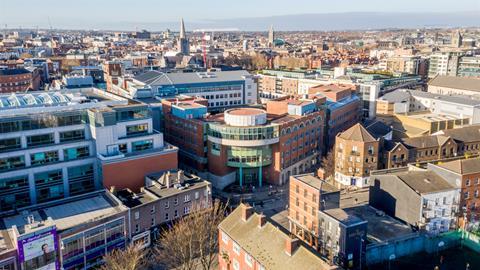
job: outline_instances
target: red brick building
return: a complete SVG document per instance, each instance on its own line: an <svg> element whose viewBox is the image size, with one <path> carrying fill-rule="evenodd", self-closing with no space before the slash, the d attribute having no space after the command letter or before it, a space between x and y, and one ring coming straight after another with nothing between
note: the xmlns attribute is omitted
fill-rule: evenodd
<svg viewBox="0 0 480 270"><path fill-rule="evenodd" d="M0 93L24 92L30 89L38 90L39 84L34 78L33 73L26 69L22 68L16 68L14 69L0 69Z"/></svg>

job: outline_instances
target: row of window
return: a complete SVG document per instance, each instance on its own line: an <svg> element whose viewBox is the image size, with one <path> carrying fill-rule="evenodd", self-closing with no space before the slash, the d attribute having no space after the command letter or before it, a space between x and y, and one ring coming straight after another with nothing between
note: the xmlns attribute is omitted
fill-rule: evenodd
<svg viewBox="0 0 480 270"><path fill-rule="evenodd" d="M48 151L44 152L34 153L30 155L31 166L38 166L58 162L60 161L59 155L57 150L53 151ZM0 172L10 171L26 167L25 155L10 157L0 158ZM89 146L82 146L80 147L68 148L63 150L64 156L64 161L69 161L91 156L90 155Z"/></svg>
<svg viewBox="0 0 480 270"><path fill-rule="evenodd" d="M54 133L50 133L46 134L36 135L27 136L26 139L27 143L27 147L34 147L53 144L55 144ZM60 143L84 140L85 138L85 132L82 128L82 130L77 130L61 132L59 134ZM4 152L9 151L20 149L22 148L21 139L19 136L14 138L0 139L0 152Z"/></svg>
<svg viewBox="0 0 480 270"><path fill-rule="evenodd" d="M30 116L30 118L26 120L19 120L0 122L0 133L6 133L24 131L41 129L65 126L84 124L86 123L86 113L76 113L78 114L68 115L63 114L59 115L51 114L38 115Z"/></svg>

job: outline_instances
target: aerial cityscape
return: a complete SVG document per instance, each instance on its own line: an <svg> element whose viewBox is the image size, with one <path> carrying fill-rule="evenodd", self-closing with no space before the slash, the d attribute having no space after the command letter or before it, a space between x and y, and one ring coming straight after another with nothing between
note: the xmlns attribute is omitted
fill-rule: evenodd
<svg viewBox="0 0 480 270"><path fill-rule="evenodd" d="M114 270L423 270L480 270L480 0L438 1L352 1L285 0L199 1L102 0L98 1L26 0L22 1L0 1L0 270L72 270L91 269Z"/></svg>

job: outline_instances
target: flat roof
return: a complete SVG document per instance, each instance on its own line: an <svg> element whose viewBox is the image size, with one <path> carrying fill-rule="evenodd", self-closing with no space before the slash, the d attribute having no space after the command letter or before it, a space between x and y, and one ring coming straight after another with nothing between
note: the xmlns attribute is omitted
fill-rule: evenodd
<svg viewBox="0 0 480 270"><path fill-rule="evenodd" d="M384 242L393 239L402 237L413 234L413 232L410 227L410 226L400 221L385 214L381 215L377 214L382 212L368 205L354 206L356 207L345 208L344 211L348 213L356 216L368 222L367 231L367 238L369 242L376 243Z"/></svg>
<svg viewBox="0 0 480 270"><path fill-rule="evenodd" d="M105 192L100 192L93 195L81 199L63 203L56 205L39 209L34 211L28 211L28 215L33 215L36 221L44 221L49 217L51 217L58 230L65 230L87 222L114 215L122 212L126 210L126 208L120 204L116 205L114 201L110 198L108 198ZM28 223L24 214L16 214L18 215L3 218L3 223L6 228L10 228L15 224L21 234L25 231L25 227Z"/></svg>
<svg viewBox="0 0 480 270"><path fill-rule="evenodd" d="M265 114L266 112L265 110L254 108L234 108L236 109L231 109L226 111L226 113L233 115L239 115L237 116L246 115L254 115Z"/></svg>

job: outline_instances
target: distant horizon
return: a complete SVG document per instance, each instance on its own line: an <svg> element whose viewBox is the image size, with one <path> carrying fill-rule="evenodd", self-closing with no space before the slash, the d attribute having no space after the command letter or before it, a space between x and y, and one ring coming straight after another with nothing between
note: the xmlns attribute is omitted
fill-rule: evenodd
<svg viewBox="0 0 480 270"><path fill-rule="evenodd" d="M233 32L267 32L269 26L273 25L276 31L287 32L301 31L305 32L312 31L353 31L426 28L471 28L480 27L480 20L478 20L478 15L480 11L474 11L455 11L451 12L439 11L424 12L420 11L414 12L397 11L393 12L369 11L358 11L311 13L277 15L271 16L262 16L240 17L225 19L197 20L190 20L184 17L178 17L178 21L169 20L167 21L147 22L121 21L111 22L100 22L94 27L72 27L66 26L40 24L36 25L29 24L23 25L2 25L1 29L14 30L18 30L22 29L29 30L40 30L83 31L90 31L94 30L103 31L137 31L146 30L152 32L160 32L169 29L174 32L178 31L180 18L184 18L187 32L192 32L199 29L206 28L227 28ZM332 26L322 26L321 22L316 21L316 16L328 16L339 21ZM358 20L350 28L348 24L340 24L351 18ZM430 16L441 15L451 16L449 18L422 18L426 15ZM293 29L290 25L298 22L301 19L304 26ZM418 18L420 22L407 21L407 17L417 17L417 15L423 15ZM290 19L295 18L296 20L289 20L288 27L283 27L286 18ZM378 18L370 18L367 15L382 17L385 21L379 21ZM316 25L308 29L305 24L312 24ZM249 25L251 29L245 28L245 22ZM392 24L392 19L397 19L397 22ZM246 22L258 21L256 24ZM242 27L235 27L236 24L244 26ZM424 22L433 21L429 25ZM368 22L369 18L373 20L373 22ZM406 17L403 22L402 16ZM452 24L452 22L460 21L457 23ZM339 17L343 15L348 18ZM466 17L463 15L472 15Z"/></svg>
<svg viewBox="0 0 480 270"><path fill-rule="evenodd" d="M178 30L180 18L184 18L188 32L200 28L237 28L243 31L257 31L267 29L270 24L274 24L276 29L281 31L336 30L360 30L365 28L418 27L433 25L442 27L455 26L479 26L480 0L422 0L399 0L395 1L373 0L349 0L335 1L301 0L294 2L290 0L244 0L240 1L210 0L199 1L195 0L160 1L154 0L86 0L74 3L63 0L23 0L21 1L0 1L0 29L10 28L77 29L89 30L93 29L119 31L131 31L137 29L145 29L151 31L160 31L168 28ZM393 23L389 16L372 18L356 16L360 14L392 14L399 18ZM448 14L460 14L476 12L477 18L458 16L454 18ZM422 18L414 14L426 14L429 18ZM413 22L404 22L401 17L406 17ZM338 19L334 22L324 22L328 19ZM435 18L436 14L442 14L441 18ZM355 18L347 18L353 14ZM303 15L311 20L306 20ZM326 17L323 21L321 16Z"/></svg>

